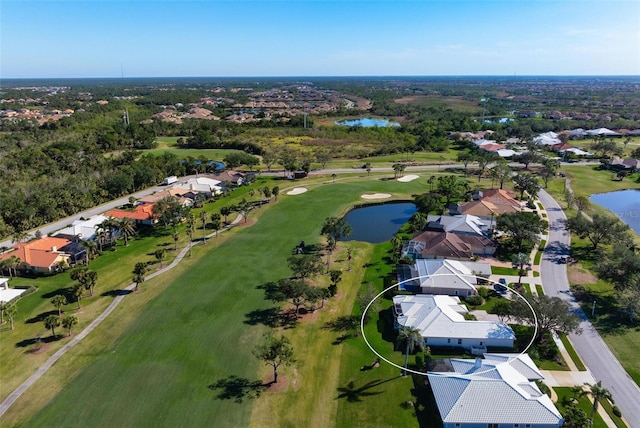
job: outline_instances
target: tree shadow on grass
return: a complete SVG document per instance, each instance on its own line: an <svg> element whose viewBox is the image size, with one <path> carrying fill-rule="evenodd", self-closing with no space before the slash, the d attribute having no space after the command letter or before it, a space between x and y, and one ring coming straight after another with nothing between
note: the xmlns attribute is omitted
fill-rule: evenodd
<svg viewBox="0 0 640 428"><path fill-rule="evenodd" d="M49 311L41 313L37 315L36 316L26 320L26 323L29 324L37 323L45 321L44 320L44 319L51 315L58 315L58 311L56 310L51 310L53 311Z"/></svg>
<svg viewBox="0 0 640 428"><path fill-rule="evenodd" d="M211 391L219 391L216 398L220 400L232 400L236 403L243 403L245 400L254 399L260 396L261 392L269 386L269 384L263 384L260 380L253 381L233 375L232 375L227 378L218 380L218 381L207 386Z"/></svg>
<svg viewBox="0 0 640 428"><path fill-rule="evenodd" d="M341 387L337 388L339 394L335 399L346 399L347 401L352 403L357 402L361 402L364 397L381 394L383 391L367 391L370 389L391 381L402 377L402 375L385 380L379 380L379 379L371 381L358 388L356 388L354 381L349 382L346 387Z"/></svg>
<svg viewBox="0 0 640 428"><path fill-rule="evenodd" d="M42 343L44 344L54 342L62 339L66 336L61 334L57 334L54 336L49 336L42 338L38 337L34 338L25 339L15 344L16 347L21 348L32 346L36 345L38 343Z"/></svg>
<svg viewBox="0 0 640 428"><path fill-rule="evenodd" d="M131 293L132 292L131 290L117 289L115 290L111 290L101 293L101 296L106 296L115 297L127 295Z"/></svg>
<svg viewBox="0 0 640 428"><path fill-rule="evenodd" d="M245 314L246 319L245 319L244 323L250 325L256 325L261 324L273 328L281 327L288 328L292 328L296 326L298 318L295 313L295 310L291 311L284 311L277 307L270 307L272 308L258 309Z"/></svg>
<svg viewBox="0 0 640 428"><path fill-rule="evenodd" d="M327 329L333 332L339 333L343 333L341 336L337 337L335 341L331 343L334 345L338 345L351 338L357 336L360 322L360 317L351 315L347 316L340 316L333 320L327 322L323 325L323 329Z"/></svg>

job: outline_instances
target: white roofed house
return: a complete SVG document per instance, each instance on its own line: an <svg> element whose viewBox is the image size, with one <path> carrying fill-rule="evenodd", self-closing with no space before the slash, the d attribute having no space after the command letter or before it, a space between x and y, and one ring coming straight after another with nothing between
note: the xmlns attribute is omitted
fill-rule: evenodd
<svg viewBox="0 0 640 428"><path fill-rule="evenodd" d="M101 223L108 219L108 217L101 215L97 215L85 220L74 220L71 225L54 233L54 236L61 236L70 239L78 238L84 240L90 239L94 240Z"/></svg>
<svg viewBox="0 0 640 428"><path fill-rule="evenodd" d="M393 298L393 307L397 326L413 327L419 330L427 346L455 347L462 348L475 354L486 352L487 347L506 348L512 348L515 340L515 335L513 331L507 324L494 321L486 321L466 320L464 316L468 311L460 301L458 297L442 295L398 295Z"/></svg>
<svg viewBox="0 0 640 428"><path fill-rule="evenodd" d="M417 259L414 265L397 265L399 290L410 291L425 294L444 294L454 296L470 296L476 294L476 286L478 282L478 276L488 278L491 274L491 267L488 263L470 262L446 259Z"/></svg>
<svg viewBox="0 0 640 428"><path fill-rule="evenodd" d="M213 195L220 194L223 190L222 183L221 181L205 177L199 177L197 178L191 178L184 182L180 182L173 185L173 189L181 189L187 191L191 191L195 193L195 194L199 193L203 194L207 197L211 197ZM185 192L181 195L184 196L186 192Z"/></svg>
<svg viewBox="0 0 640 428"><path fill-rule="evenodd" d="M540 372L527 355L511 354L484 354L485 358L473 360L451 359L454 372L430 373L428 379L444 428L508 427L531 428L557 428L562 426L565 421L549 397L541 392L535 381L543 378Z"/></svg>

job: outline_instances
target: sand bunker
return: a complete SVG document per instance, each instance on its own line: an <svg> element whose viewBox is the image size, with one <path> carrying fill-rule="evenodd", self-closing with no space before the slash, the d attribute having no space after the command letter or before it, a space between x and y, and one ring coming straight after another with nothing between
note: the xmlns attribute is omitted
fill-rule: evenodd
<svg viewBox="0 0 640 428"><path fill-rule="evenodd" d="M397 181L402 182L409 182L418 178L420 177L417 175L407 175L397 179Z"/></svg>
<svg viewBox="0 0 640 428"><path fill-rule="evenodd" d="M361 195L361 198L366 199L382 199L389 198L393 195L390 194L380 193L377 193L373 194L365 194Z"/></svg>
<svg viewBox="0 0 640 428"><path fill-rule="evenodd" d="M307 192L308 189L307 188L299 187L297 188L295 188L287 192L287 195L298 195Z"/></svg>

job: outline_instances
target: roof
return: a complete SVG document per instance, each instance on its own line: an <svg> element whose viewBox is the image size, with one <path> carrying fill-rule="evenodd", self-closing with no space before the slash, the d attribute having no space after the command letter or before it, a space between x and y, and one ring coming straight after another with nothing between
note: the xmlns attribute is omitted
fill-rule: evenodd
<svg viewBox="0 0 640 428"><path fill-rule="evenodd" d="M429 215L427 218L427 229L440 230L447 232L460 233L469 233L484 236L485 231L488 231L489 227L483 220L476 216L467 214L460 215L449 216Z"/></svg>
<svg viewBox="0 0 640 428"><path fill-rule="evenodd" d="M157 202L162 199L168 197L175 197L180 196L181 192L180 190L171 188L173 189L166 189L143 197L138 200L142 203L153 203Z"/></svg>
<svg viewBox="0 0 640 428"><path fill-rule="evenodd" d="M491 266L487 263L463 262L445 259L418 259L415 263L415 268L416 277L420 277L420 286L425 287L451 288L455 289L466 288L473 290L474 292L477 281L475 272L487 275L491 275Z"/></svg>
<svg viewBox="0 0 640 428"><path fill-rule="evenodd" d="M597 129L587 130L585 133L588 135L599 135L614 136L618 136L622 135L618 133L613 131L606 128L599 128Z"/></svg>
<svg viewBox="0 0 640 428"><path fill-rule="evenodd" d="M68 254L59 250L72 243L68 239L56 237L46 237L23 243L19 243L14 247L15 251L5 253L0 255L0 259L7 259L13 256L17 257L23 262L30 266L37 267L49 268L58 260L61 255L68 256Z"/></svg>
<svg viewBox="0 0 640 428"><path fill-rule="evenodd" d="M505 323L490 321L465 320L464 315L467 311L466 307L460 303L459 298L455 296L420 294L416 295L398 295L393 298L394 306L396 310L398 323L404 326L417 328L423 337L428 338L494 339L500 339L515 340L515 335L510 327ZM402 311L397 311L399 306Z"/></svg>
<svg viewBox="0 0 640 428"><path fill-rule="evenodd" d="M511 213L520 211L522 206L520 202L513 197L511 193L503 189L489 189L482 192L483 195L481 199L460 204L460 209L462 213L478 216L491 216L492 213L496 215L507 213Z"/></svg>
<svg viewBox="0 0 640 428"><path fill-rule="evenodd" d="M519 356L515 354L486 354L490 356L500 355L505 357L505 361L489 360L464 360L452 359L451 362L458 376L448 373L444 375L434 373L427 375L443 422L448 423L469 423L486 424L490 423L507 424L544 424L561 426L564 420L549 397L541 392L535 384L527 379L516 367L521 363L528 367L531 360L528 356ZM488 397L499 397L499 399L488 399Z"/></svg>
<svg viewBox="0 0 640 428"><path fill-rule="evenodd" d="M154 204L143 204L135 207L133 211L117 209L113 209L103 214L108 217L121 218L129 218L133 220L143 221L152 219L155 217L153 213L153 208Z"/></svg>
<svg viewBox="0 0 640 428"><path fill-rule="evenodd" d="M55 234L56 235L78 236L84 239L88 239L92 237L95 233L98 228L97 226L109 218L103 215L102 215L97 215L85 220L79 220L73 221L71 225L63 229L57 231Z"/></svg>
<svg viewBox="0 0 640 428"><path fill-rule="evenodd" d="M425 231L415 236L411 241L422 242L424 246L424 250L420 252L421 255L430 257L469 259L474 256L470 246L463 241L458 235L452 233L435 231Z"/></svg>

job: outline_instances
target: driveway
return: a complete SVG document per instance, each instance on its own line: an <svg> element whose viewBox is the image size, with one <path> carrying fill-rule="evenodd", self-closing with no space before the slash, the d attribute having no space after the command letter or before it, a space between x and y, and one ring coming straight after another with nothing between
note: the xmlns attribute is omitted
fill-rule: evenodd
<svg viewBox="0 0 640 428"><path fill-rule="evenodd" d="M560 259L569 254L570 236L564 225L565 215L556 201L546 191L540 190L539 198L546 210L550 226L549 237L543 255L541 263L541 276L546 294L550 296L557 296L570 303L582 318L581 327L583 331L581 335L571 334L570 339L578 353L587 366L593 377L611 392L617 405L628 423L633 428L640 428L640 389L626 372L592 325L571 294L567 277L566 266Z"/></svg>

